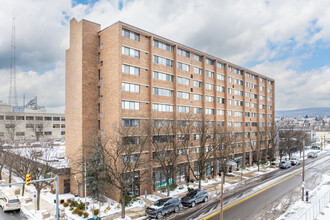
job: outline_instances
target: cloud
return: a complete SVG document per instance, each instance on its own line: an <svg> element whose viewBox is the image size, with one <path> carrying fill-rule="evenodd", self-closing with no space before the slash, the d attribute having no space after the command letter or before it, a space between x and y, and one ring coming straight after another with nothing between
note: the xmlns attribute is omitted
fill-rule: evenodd
<svg viewBox="0 0 330 220"><path fill-rule="evenodd" d="M17 72L16 79L17 77L17 89L19 105L23 105L23 95L25 94L26 98L26 102L38 95L38 104L42 106L47 106L48 112L55 112L62 113L64 112L65 98L65 67L63 62L59 62L55 65L55 69L47 71L43 74L39 74L34 71L21 72ZM10 69L0 69L0 100L7 102L8 98L9 88L9 76Z"/></svg>
<svg viewBox="0 0 330 220"><path fill-rule="evenodd" d="M298 72L290 68L290 61L285 61L271 62L273 63L267 61L254 67L253 70L257 72L266 72L270 75L275 79L275 85L276 89L275 94L276 110L285 110L302 108L311 107L326 107L330 106L330 100L327 95L330 94L330 66L325 66L321 68L309 71L302 72Z"/></svg>
<svg viewBox="0 0 330 220"><path fill-rule="evenodd" d="M326 0L303 1L299 0L279 0L273 1L251 0L239 0L235 1L227 0L192 0L188 1L174 0L115 0L83 1L59 0L55 1L47 0L36 0L32 1L16 0L15 7L16 20L17 88L20 96L25 93L32 97L38 95L40 104L57 111L64 109L64 75L65 51L69 46L69 21L73 16L79 20L84 18L100 24L104 28L120 20L216 56L244 67L250 68L276 79L276 101L278 109L330 105L327 101L328 85L324 84L316 87L318 79L328 80L329 66L316 66L311 70L298 72L299 66L309 59L313 59L315 48L330 48L330 1ZM12 6L12 0L3 0L0 10L0 99L7 100L9 83L8 78L8 69L10 65L10 49ZM302 100L308 96L310 100ZM297 100L292 97L302 97ZM307 94L304 90L311 91Z"/></svg>

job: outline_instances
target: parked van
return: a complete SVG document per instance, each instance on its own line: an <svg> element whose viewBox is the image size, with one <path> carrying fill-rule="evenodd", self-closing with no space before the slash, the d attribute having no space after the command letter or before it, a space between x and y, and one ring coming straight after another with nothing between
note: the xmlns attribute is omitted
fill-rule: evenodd
<svg viewBox="0 0 330 220"><path fill-rule="evenodd" d="M21 208L21 203L19 199L13 192L9 192L1 190L0 193L0 205L2 208L4 213L6 211L20 210Z"/></svg>

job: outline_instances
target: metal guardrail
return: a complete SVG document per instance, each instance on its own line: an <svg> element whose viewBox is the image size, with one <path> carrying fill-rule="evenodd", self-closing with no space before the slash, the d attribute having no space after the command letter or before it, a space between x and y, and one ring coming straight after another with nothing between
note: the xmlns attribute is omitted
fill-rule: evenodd
<svg viewBox="0 0 330 220"><path fill-rule="evenodd" d="M330 201L330 190L324 194L320 197L305 211L297 218L295 219L300 220L312 220L316 219L316 218Z"/></svg>

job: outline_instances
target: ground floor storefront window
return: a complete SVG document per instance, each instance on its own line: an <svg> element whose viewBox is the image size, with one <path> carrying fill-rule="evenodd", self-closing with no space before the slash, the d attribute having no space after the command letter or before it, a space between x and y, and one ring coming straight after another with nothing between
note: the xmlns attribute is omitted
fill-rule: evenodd
<svg viewBox="0 0 330 220"><path fill-rule="evenodd" d="M181 163L183 164L178 164L177 167L177 182L178 184L184 182L189 182L190 178L189 177L189 163Z"/></svg>
<svg viewBox="0 0 330 220"><path fill-rule="evenodd" d="M166 177L161 168L154 168L153 171L154 190L165 187L167 186ZM173 173L171 173L171 178L169 180L169 185L172 185L173 183ZM172 168L171 170L173 170Z"/></svg>
<svg viewBox="0 0 330 220"><path fill-rule="evenodd" d="M205 165L206 168L205 172L206 176L209 176L214 174L214 166L213 161L207 161Z"/></svg>
<svg viewBox="0 0 330 220"><path fill-rule="evenodd" d="M126 175L126 180L128 183L128 188L126 190L127 195L134 196L140 196L140 175L139 171L136 171L133 175L127 174Z"/></svg>

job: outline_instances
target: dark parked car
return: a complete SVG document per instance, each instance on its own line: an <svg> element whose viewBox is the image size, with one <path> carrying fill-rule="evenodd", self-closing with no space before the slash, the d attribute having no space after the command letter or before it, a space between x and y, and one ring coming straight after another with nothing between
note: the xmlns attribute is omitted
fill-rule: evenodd
<svg viewBox="0 0 330 220"><path fill-rule="evenodd" d="M290 168L291 166L291 162L289 161L283 160L285 161L281 161L279 165L279 168L286 169L286 168Z"/></svg>
<svg viewBox="0 0 330 220"><path fill-rule="evenodd" d="M309 152L307 155L308 158L316 158L317 157L317 153L315 152Z"/></svg>
<svg viewBox="0 0 330 220"><path fill-rule="evenodd" d="M187 195L182 198L181 197L181 202L183 206L186 206L193 207L198 203L203 202L207 202L208 200L208 192L205 190L195 189L197 190L194 190L190 191Z"/></svg>
<svg viewBox="0 0 330 220"><path fill-rule="evenodd" d="M151 206L147 208L146 209L145 211L147 216L149 216L153 218L158 218L158 219L165 215L165 214L173 212L179 212L181 205L181 203L179 199L177 198L168 197L163 199L158 200Z"/></svg>

